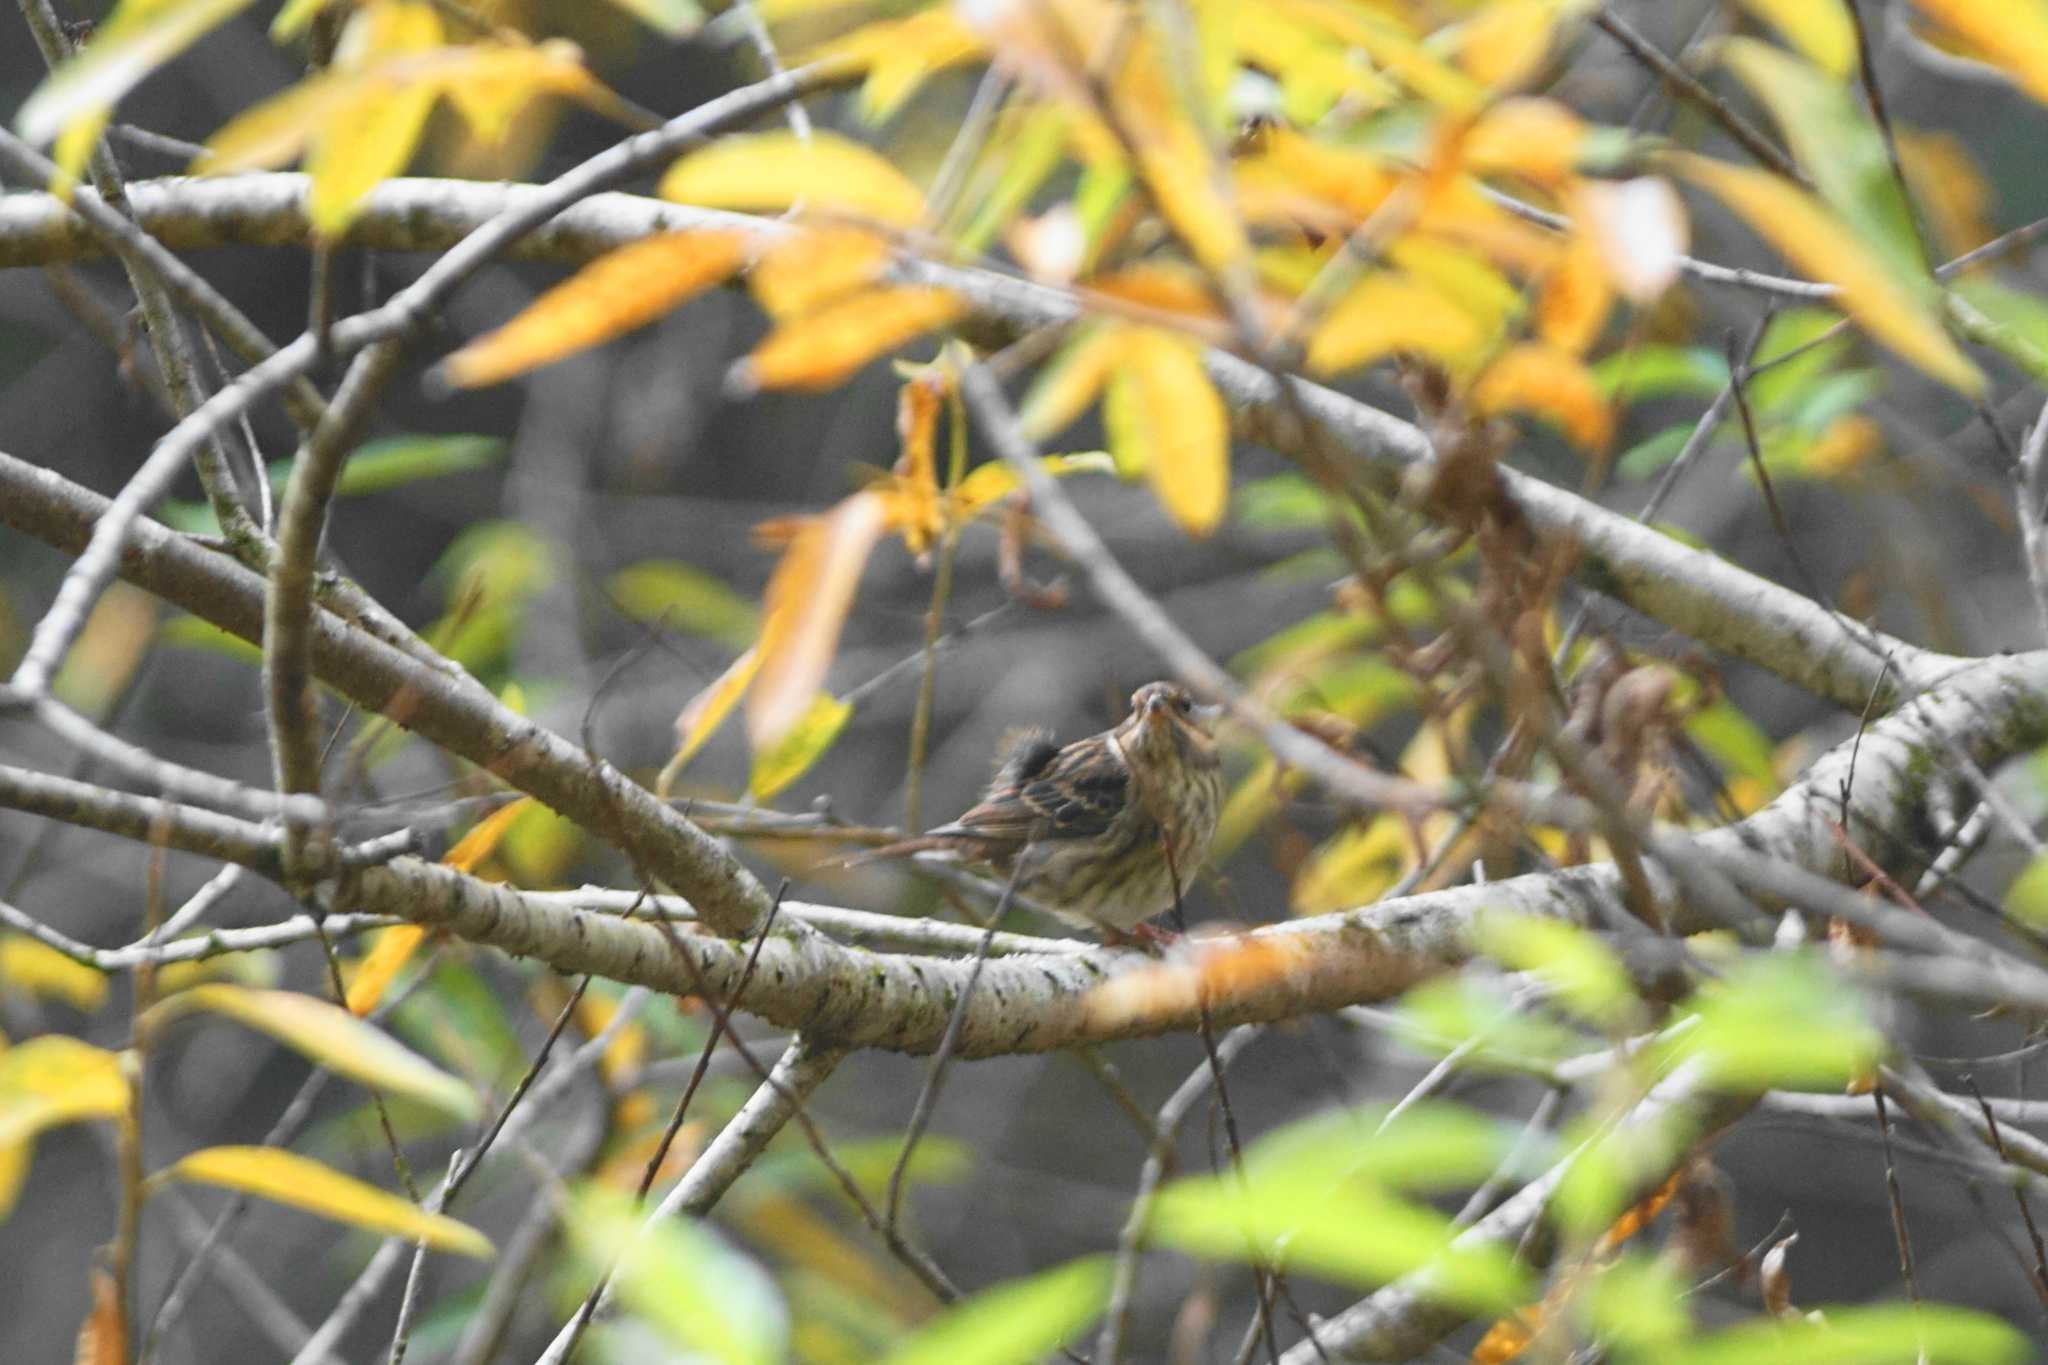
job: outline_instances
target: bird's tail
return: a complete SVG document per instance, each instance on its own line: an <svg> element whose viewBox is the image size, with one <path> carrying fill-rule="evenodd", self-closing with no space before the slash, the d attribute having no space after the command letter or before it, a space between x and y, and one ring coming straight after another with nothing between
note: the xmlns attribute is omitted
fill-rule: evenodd
<svg viewBox="0 0 2048 1365"><path fill-rule="evenodd" d="M946 839L929 835L925 835L899 841L849 856L839 861L838 866L848 868L860 866L884 860L905 857L921 852L946 850L950 845Z"/></svg>

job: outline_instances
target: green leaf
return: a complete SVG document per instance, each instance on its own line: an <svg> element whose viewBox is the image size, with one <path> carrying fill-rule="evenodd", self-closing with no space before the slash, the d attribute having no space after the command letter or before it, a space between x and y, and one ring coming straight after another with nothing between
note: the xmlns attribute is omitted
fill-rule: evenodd
<svg viewBox="0 0 2048 1365"><path fill-rule="evenodd" d="M676 560L647 560L626 567L608 578L605 590L624 613L638 621L677 629L744 648L760 634L760 613L754 605L709 573Z"/></svg>
<svg viewBox="0 0 2048 1365"><path fill-rule="evenodd" d="M1304 1181L1332 1185L1354 1178L1400 1189L1441 1190L1479 1182L1497 1170L1515 1148L1518 1131L1463 1105L1420 1101L1388 1123L1389 1108L1378 1105L1323 1113L1289 1124L1249 1145L1244 1156L1245 1175L1251 1180Z"/></svg>
<svg viewBox="0 0 2048 1365"><path fill-rule="evenodd" d="M1949 297L1949 315L1959 328L1975 342L1996 348L2036 380L2048 380L2048 304L2034 295L2007 289L1984 275L1974 275L1958 283Z"/></svg>
<svg viewBox="0 0 2048 1365"><path fill-rule="evenodd" d="M1696 994L1690 1004L1700 1023L1671 1041L1666 1054L1674 1061L1690 1058L1706 1065L1715 1085L1751 1092L1782 1088L1833 1089L1868 1073L1886 1052L1886 1043L1857 993L1812 953L1770 953L1744 957Z"/></svg>
<svg viewBox="0 0 2048 1365"><path fill-rule="evenodd" d="M1101 1314L1109 1295L1112 1268L1108 1256L1097 1256L1075 1261L1031 1277L994 1286L957 1303L896 1346L883 1359L886 1365L1033 1365Z"/></svg>
<svg viewBox="0 0 2048 1365"><path fill-rule="evenodd" d="M1775 414L1789 402L1795 402L1846 356L1853 343L1846 331L1822 343L1820 338L1843 321L1840 313L1817 308L1793 308L1773 316L1756 348L1751 367L1755 373L1748 387L1748 397L1755 410Z"/></svg>
<svg viewBox="0 0 2048 1365"><path fill-rule="evenodd" d="M329 1002L296 992L251 989L225 983L207 983L173 995L153 1006L138 1024L138 1029L155 1029L200 1009L218 1013L268 1035L305 1056L363 1084L420 1100L468 1122L480 1116L480 1104L474 1091L462 1081L432 1065L371 1024Z"/></svg>
<svg viewBox="0 0 2048 1365"><path fill-rule="evenodd" d="M1823 1309L1823 1319L1757 1320L1673 1345L1658 1357L1661 1365L1748 1365L1767 1360L1773 1365L1911 1365L1922 1357L1939 1365L2005 1365L2034 1358L2030 1342L2020 1331L1991 1315L1954 1306L1897 1304L1878 1306L1834 1306Z"/></svg>
<svg viewBox="0 0 2048 1365"><path fill-rule="evenodd" d="M842 1168L869 1197L882 1197L902 1152L902 1138L893 1134L835 1142L831 1151ZM772 1152L755 1164L756 1184L788 1191L810 1191L843 1196L837 1179L809 1149L793 1148L785 1152ZM919 1143L904 1174L907 1184L957 1184L971 1176L976 1157L971 1146L942 1135L928 1135Z"/></svg>
<svg viewBox="0 0 2048 1365"><path fill-rule="evenodd" d="M350 455L335 488L336 496L351 497L386 491L419 481L471 472L488 467L500 459L507 445L501 438L481 435L408 435L365 442Z"/></svg>
<svg viewBox="0 0 2048 1365"><path fill-rule="evenodd" d="M16 131L26 140L37 145L50 141L72 121L108 109L159 66L248 5L251 0L124 0L84 47L50 73L23 104L15 119Z"/></svg>
<svg viewBox="0 0 2048 1365"><path fill-rule="evenodd" d="M1615 466L1618 476L1630 479L1647 479L1673 462L1682 452L1696 426L1692 423L1681 423L1666 428L1631 447L1616 458Z"/></svg>
<svg viewBox="0 0 2048 1365"><path fill-rule="evenodd" d="M1532 971L1556 992L1557 1003L1595 1025L1621 1025L1635 1013L1636 998L1625 968L1611 950L1590 932L1560 920L1531 915L1484 910L1474 926L1475 943L1489 955L1512 969Z"/></svg>
<svg viewBox="0 0 2048 1365"><path fill-rule="evenodd" d="M600 1268L618 1256L617 1291L630 1310L661 1333L672 1346L727 1365L778 1365L787 1357L789 1329L788 1313L772 1280L755 1262L733 1249L701 1222L667 1218L645 1225L627 1195L588 1182L573 1194L566 1225L573 1245L582 1258Z"/></svg>
<svg viewBox="0 0 2048 1365"><path fill-rule="evenodd" d="M1468 1047L1463 1064L1469 1068L1492 1067L1511 1071L1541 1070L1584 1048L1585 1038L1544 1016L1519 1009L1494 985L1456 974L1434 979L1407 992L1397 1009L1404 1030L1403 1041L1432 1056Z"/></svg>
<svg viewBox="0 0 2048 1365"><path fill-rule="evenodd" d="M153 1183L170 1180L209 1184L247 1193L371 1231L421 1242L432 1248L486 1260L494 1253L490 1241L474 1228L350 1177L314 1160L277 1148L253 1146L222 1146L191 1153L151 1179Z"/></svg>
<svg viewBox="0 0 2048 1365"><path fill-rule="evenodd" d="M612 4L637 18L663 36L673 39L689 36L703 26L706 18L704 11L694 0L609 0Z"/></svg>
<svg viewBox="0 0 2048 1365"><path fill-rule="evenodd" d="M2033 857L2009 886L2004 901L2007 912L2022 923L2038 928L2048 924L2048 851Z"/></svg>
<svg viewBox="0 0 2048 1365"><path fill-rule="evenodd" d="M1758 40L1736 37L1723 44L1723 60L1772 113L1800 166L1822 198L1891 266L1896 282L1930 298L1934 290L1908 204L1892 168L1881 135L1852 94L1852 87L1785 51Z"/></svg>
<svg viewBox="0 0 2048 1365"><path fill-rule="evenodd" d="M263 656L260 647L205 620L194 616L181 616L172 619L159 628L158 639L160 643L172 646L199 649L222 654L246 664L260 665Z"/></svg>
<svg viewBox="0 0 2048 1365"><path fill-rule="evenodd" d="M1579 1302L1595 1331L1604 1339L1650 1359L1663 1360L1672 1347L1694 1334L1695 1328L1685 1302L1692 1286L1671 1265L1627 1252L1609 1266L1586 1279Z"/></svg>
<svg viewBox="0 0 2048 1365"><path fill-rule="evenodd" d="M991 144L988 157L998 173L981 195L963 196L963 204L975 206L972 219L958 232L956 246L969 258L983 252L1009 222L1028 207L1034 195L1060 165L1067 146L1068 118L1064 110L1053 106L1032 106L1012 133Z"/></svg>
<svg viewBox="0 0 2048 1365"><path fill-rule="evenodd" d="M1164 1190L1154 1208L1151 1231L1155 1239L1199 1255L1285 1265L1361 1285L1378 1285L1428 1267L1434 1296L1472 1312L1499 1312L1528 1299L1529 1280L1508 1249L1495 1246L1453 1248L1458 1231L1443 1213L1398 1198L1359 1179L1336 1184L1290 1172L1265 1169L1242 1180L1230 1174L1179 1181Z"/></svg>
<svg viewBox="0 0 2048 1365"><path fill-rule="evenodd" d="M853 709L850 703L821 692L796 723L769 747L754 757L748 793L756 800L766 801L795 781L832 746L850 718Z"/></svg>
<svg viewBox="0 0 2048 1365"><path fill-rule="evenodd" d="M1775 791L1777 784L1773 744L1767 735L1731 702L1723 698L1697 711L1686 723L1686 734L1730 774L1755 780Z"/></svg>
<svg viewBox="0 0 2048 1365"><path fill-rule="evenodd" d="M1265 530L1320 529L1328 523L1333 504L1325 491L1302 474L1283 473L1241 483L1232 493L1236 520L1249 528Z"/></svg>
<svg viewBox="0 0 2048 1365"><path fill-rule="evenodd" d="M525 1055L497 992L472 964L444 957L436 964L429 987L409 993L391 1017L391 1028L415 1046L440 1058L477 1085L487 1088L511 1082L525 1063Z"/></svg>
<svg viewBox="0 0 2048 1365"><path fill-rule="evenodd" d="M1673 396L1715 397L1730 379L1726 358L1706 348L1648 344L1630 348L1603 359L1592 367L1593 377L1603 394L1619 403Z"/></svg>

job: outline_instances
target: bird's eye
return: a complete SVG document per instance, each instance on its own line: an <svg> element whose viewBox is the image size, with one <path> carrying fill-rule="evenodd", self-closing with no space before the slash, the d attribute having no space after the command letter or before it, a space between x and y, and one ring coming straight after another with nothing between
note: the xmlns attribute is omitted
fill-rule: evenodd
<svg viewBox="0 0 2048 1365"><path fill-rule="evenodd" d="M1173 704L1176 710L1183 715L1190 714L1192 710L1192 702L1190 697L1185 694L1181 694L1173 697Z"/></svg>

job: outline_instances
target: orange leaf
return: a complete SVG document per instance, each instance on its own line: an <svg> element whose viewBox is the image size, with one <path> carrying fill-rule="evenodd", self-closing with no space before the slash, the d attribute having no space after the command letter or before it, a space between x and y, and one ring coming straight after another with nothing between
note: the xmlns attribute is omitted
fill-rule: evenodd
<svg viewBox="0 0 2048 1365"><path fill-rule="evenodd" d="M2048 101L2048 3L2040 0L1917 0L1918 8L1939 21L1983 59L2002 69L2036 100Z"/></svg>
<svg viewBox="0 0 2048 1365"><path fill-rule="evenodd" d="M746 259L747 237L737 231L669 232L606 253L542 296L504 326L463 348L445 362L441 373L455 387L474 387L494 383L605 341L647 323L736 272Z"/></svg>
<svg viewBox="0 0 2048 1365"><path fill-rule="evenodd" d="M1469 1365L1505 1365L1521 1356L1533 1342L1536 1331L1541 1328L1547 1315L1541 1305L1531 1304L1516 1310L1511 1314L1495 1321L1471 1353Z"/></svg>
<svg viewBox="0 0 2048 1365"><path fill-rule="evenodd" d="M1490 339L1478 320L1436 290L1404 275L1378 272L1361 281L1334 306L1309 339L1308 365L1322 374L1351 369L1399 352L1417 352L1459 370L1470 366L1477 350Z"/></svg>
<svg viewBox="0 0 2048 1365"><path fill-rule="evenodd" d="M1582 449L1603 449L1612 436L1613 413L1599 385L1583 364L1568 352L1536 343L1512 347L1489 364L1471 394L1475 410L1488 416L1513 411L1530 411L1551 421Z"/></svg>
<svg viewBox="0 0 2048 1365"><path fill-rule="evenodd" d="M1583 234L1575 234L1557 267L1544 278L1537 306L1536 324L1539 335L1549 344L1574 355L1582 355L1598 337L1612 307L1614 293L1598 246Z"/></svg>
<svg viewBox="0 0 2048 1365"><path fill-rule="evenodd" d="M665 798L677 774L700 750L735 707L760 670L759 648L749 648L736 659L721 676L691 699L679 714L675 723L679 745L677 752L664 769L657 783L657 792Z"/></svg>
<svg viewBox="0 0 2048 1365"><path fill-rule="evenodd" d="M1981 372L1950 340L1927 301L1930 288L1925 280L1903 280L1813 196L1771 174L1688 154L1674 154L1671 161L1684 176L1715 194L1801 270L1840 289L1839 303L1872 335L1919 368L1966 394L1979 394L1985 385Z"/></svg>
<svg viewBox="0 0 2048 1365"><path fill-rule="evenodd" d="M770 747L806 715L822 688L867 557L887 527L887 507L880 494L865 492L854 495L803 528L784 554L767 586L758 678L749 695L747 720L750 742L757 753Z"/></svg>
<svg viewBox="0 0 2048 1365"><path fill-rule="evenodd" d="M892 489L890 527L899 531L912 554L922 556L942 527L935 457L937 422L943 398L944 378L935 371L930 371L905 383L899 392L898 429L902 452L895 468L895 479Z"/></svg>
<svg viewBox="0 0 2048 1365"><path fill-rule="evenodd" d="M365 1017L376 1009L391 984L425 939L426 931L422 926L406 924L392 926L379 932L375 941L359 962L348 984L345 999L346 1008L357 1017Z"/></svg>
<svg viewBox="0 0 2048 1365"><path fill-rule="evenodd" d="M1615 1251L1650 1225L1679 1192L1689 1174L1689 1167L1682 1167L1670 1176L1652 1193L1622 1213L1603 1234L1597 1243L1594 1255L1600 1257Z"/></svg>
<svg viewBox="0 0 2048 1365"><path fill-rule="evenodd" d="M1128 329L1126 354L1120 367L1133 383L1146 474L1163 506L1181 528L1195 536L1210 535L1221 521L1229 494L1229 435L1226 409L1203 368L1200 346L1184 337L1155 328Z"/></svg>
<svg viewBox="0 0 2048 1365"><path fill-rule="evenodd" d="M846 379L871 360L966 313L965 303L949 291L924 287L886 287L853 294L807 316L782 323L733 372L734 386L741 389L826 388Z"/></svg>
<svg viewBox="0 0 2048 1365"><path fill-rule="evenodd" d="M77 1336L74 1349L74 1365L124 1365L129 1358L127 1346L127 1323L116 1280L106 1269L96 1266L90 1272L91 1306Z"/></svg>
<svg viewBox="0 0 2048 1365"><path fill-rule="evenodd" d="M724 137L676 162L660 181L659 194L673 201L744 210L783 210L798 205L811 211L849 215L899 227L913 227L924 215L924 195L896 167L874 150L839 135L815 130L807 140L786 131Z"/></svg>
<svg viewBox="0 0 2048 1365"><path fill-rule="evenodd" d="M835 299L873 283L890 259L890 246L882 236L857 226L835 225L797 230L772 246L752 265L747 278L756 301L771 318L782 320L820 307Z"/></svg>
<svg viewBox="0 0 2048 1365"><path fill-rule="evenodd" d="M1163 262L1141 262L1090 281L1087 288L1093 293L1163 313L1182 314L1201 319L1218 319L1221 315L1205 277L1193 268L1182 264Z"/></svg>

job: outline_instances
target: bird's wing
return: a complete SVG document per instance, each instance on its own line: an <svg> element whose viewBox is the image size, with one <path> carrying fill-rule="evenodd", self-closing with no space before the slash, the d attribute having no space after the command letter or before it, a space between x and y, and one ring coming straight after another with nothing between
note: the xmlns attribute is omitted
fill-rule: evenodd
<svg viewBox="0 0 2048 1365"><path fill-rule="evenodd" d="M1022 842L1038 839L1082 838L1103 833L1125 805L1129 774L1111 749L1098 736L1069 745L1041 763L1028 778L1012 785L1001 784L953 823L930 833Z"/></svg>

